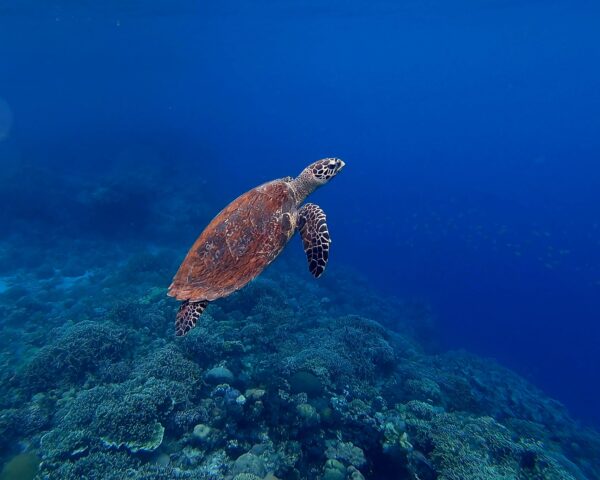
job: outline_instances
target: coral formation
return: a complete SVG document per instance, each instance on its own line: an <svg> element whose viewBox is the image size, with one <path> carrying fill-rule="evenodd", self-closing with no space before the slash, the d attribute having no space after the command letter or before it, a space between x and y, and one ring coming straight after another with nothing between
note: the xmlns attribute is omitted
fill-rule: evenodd
<svg viewBox="0 0 600 480"><path fill-rule="evenodd" d="M71 283L56 288L54 272L19 273L39 294L38 299L55 298L50 305L30 299L27 291L10 285L0 294L0 311L6 316L6 351L0 358L0 447L9 471L21 454L40 457L40 477L48 480L103 479L173 479L275 480L279 479L354 480L599 479L600 436L573 421L564 408L518 376L491 361L461 352L435 353L423 333L431 321L426 307L386 300L378 297L362 284L359 303L346 275L335 275L318 290L290 272L303 270L280 262L245 289L209 307L198 327L182 340L173 336L171 323L176 305L163 297L162 274L174 263L175 253L167 250L156 253L139 252L126 262L114 263L110 272L72 265ZM47 319L32 323L25 334L18 335L18 315ZM7 303L18 305L16 312L6 307Z"/></svg>
<svg viewBox="0 0 600 480"><path fill-rule="evenodd" d="M24 367L19 375L24 387L33 392L41 392L51 388L55 388L62 384L72 384L85 380L86 375L96 372L101 368L102 364L115 362L126 354L127 342L127 334L125 329L110 323L100 323L85 321L73 325L67 324L50 333L51 342L34 353L31 360Z"/></svg>

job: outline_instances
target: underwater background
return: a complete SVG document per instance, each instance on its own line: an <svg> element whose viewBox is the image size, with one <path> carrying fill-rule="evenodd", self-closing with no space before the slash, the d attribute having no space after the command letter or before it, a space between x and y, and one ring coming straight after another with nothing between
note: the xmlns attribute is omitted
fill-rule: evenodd
<svg viewBox="0 0 600 480"><path fill-rule="evenodd" d="M187 0L80 2L0 1L0 447L1 479L154 478L301 479L600 479L600 88L600 7L596 1L316 1L194 2ZM246 288L209 306L196 328L182 340L174 336L175 303L165 292L188 248L213 216L240 194L265 181L299 173L307 164L329 155L343 158L347 168L308 199L325 210L333 241L328 269L318 281L309 274L299 238L294 238L274 264Z"/></svg>

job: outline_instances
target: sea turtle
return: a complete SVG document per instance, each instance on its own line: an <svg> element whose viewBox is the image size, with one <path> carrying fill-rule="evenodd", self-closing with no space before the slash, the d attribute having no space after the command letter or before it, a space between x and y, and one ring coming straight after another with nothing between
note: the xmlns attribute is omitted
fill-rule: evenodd
<svg viewBox="0 0 600 480"><path fill-rule="evenodd" d="M222 210L209 224L194 243L178 270L168 290L168 295L182 302L176 317L176 336L184 336L195 326L198 318L210 302L226 296L243 287L263 271L280 253L296 231L300 232L310 271L314 277L319 278L327 265L331 240L326 223L326 216L319 206L309 203L301 205L305 198L317 188L325 184L345 166L344 162L336 158L325 158L306 167L297 178L287 177L263 184L243 194Z"/></svg>

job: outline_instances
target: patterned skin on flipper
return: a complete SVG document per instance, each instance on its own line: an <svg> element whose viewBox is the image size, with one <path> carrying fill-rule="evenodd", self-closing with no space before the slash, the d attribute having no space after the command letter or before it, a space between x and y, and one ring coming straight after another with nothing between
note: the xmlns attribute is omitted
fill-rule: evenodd
<svg viewBox="0 0 600 480"><path fill-rule="evenodd" d="M188 333L191 329L195 327L197 320L206 308L209 302L207 300L195 302L186 301L182 302L177 313L175 324L176 336L183 336Z"/></svg>
<svg viewBox="0 0 600 480"><path fill-rule="evenodd" d="M307 203L299 210L299 223L298 227L302 238L304 250L306 254L309 266L309 270L315 278L319 278L324 271L329 257L329 248L331 240L326 222L326 218L325 214L321 208L315 204Z"/></svg>

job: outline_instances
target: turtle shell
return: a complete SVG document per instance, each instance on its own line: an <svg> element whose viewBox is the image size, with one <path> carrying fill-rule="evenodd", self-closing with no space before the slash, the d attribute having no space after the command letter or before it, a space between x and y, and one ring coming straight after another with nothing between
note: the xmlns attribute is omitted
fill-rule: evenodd
<svg viewBox="0 0 600 480"><path fill-rule="evenodd" d="M169 288L168 294L176 299L196 301L205 300L211 301L228 295L244 286L263 271L280 253L294 232L296 209L295 195L289 184L283 180L275 180L250 190L233 201L215 217L200 235L193 245L182 263Z"/></svg>

